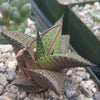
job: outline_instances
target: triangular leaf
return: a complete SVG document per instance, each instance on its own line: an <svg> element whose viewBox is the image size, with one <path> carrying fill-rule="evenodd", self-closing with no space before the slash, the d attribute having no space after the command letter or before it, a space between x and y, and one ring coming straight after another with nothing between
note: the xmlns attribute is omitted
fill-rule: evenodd
<svg viewBox="0 0 100 100"><path fill-rule="evenodd" d="M65 75L64 75L61 73L51 71L43 70L39 69L35 70L26 69L27 73L31 76L34 81L42 87L45 88L49 88L53 90L57 95L61 95L63 91L64 85L64 83Z"/></svg>
<svg viewBox="0 0 100 100"><path fill-rule="evenodd" d="M35 59L40 59L38 58L42 57L46 55L46 51L45 50L42 42L38 31L37 33L37 42L36 40L37 46L37 50L35 54Z"/></svg>
<svg viewBox="0 0 100 100"><path fill-rule="evenodd" d="M83 67L83 66L86 67L91 66L95 66L95 65L86 60L80 56L76 54L72 53L69 53L65 54L53 55L49 56L40 58L42 59L37 60L36 65L37 63L40 67L40 68L53 71L60 71L60 73L63 69L67 68L76 67L80 67L78 66Z"/></svg>
<svg viewBox="0 0 100 100"><path fill-rule="evenodd" d="M42 41L44 45L45 50L47 51L49 48L49 47L53 40L60 27L58 27L60 26L56 27L50 30L42 37ZM55 54L59 54L60 52L61 38L61 30L55 42L54 43L53 48L52 46L52 50L51 48L49 55L50 54L54 51Z"/></svg>
<svg viewBox="0 0 100 100"><path fill-rule="evenodd" d="M28 53L27 51L25 52L24 53L22 56L25 62L26 68L35 69L39 68L38 67L35 62L34 62L32 58ZM25 67L24 66L24 68L25 68Z"/></svg>
<svg viewBox="0 0 100 100"><path fill-rule="evenodd" d="M33 39L33 38L25 34L16 32L6 31L1 32L2 35L7 39L8 39L8 42L9 40L15 49L16 50L19 50L23 48L28 46L29 44ZM35 61L34 54L34 48L36 48L36 42L34 42L31 46L28 51L34 61ZM18 52L19 51L17 51L17 52Z"/></svg>
<svg viewBox="0 0 100 100"><path fill-rule="evenodd" d="M23 75L19 75L17 79L12 82L13 84L28 92L35 92L36 93L41 91L39 90L43 91L41 90L46 90L44 89L36 84L36 83L28 79L26 79L28 78Z"/></svg>

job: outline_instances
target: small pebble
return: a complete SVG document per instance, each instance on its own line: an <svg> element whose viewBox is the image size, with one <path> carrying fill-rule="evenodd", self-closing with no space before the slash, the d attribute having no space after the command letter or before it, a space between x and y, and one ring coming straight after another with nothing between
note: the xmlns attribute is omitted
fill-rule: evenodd
<svg viewBox="0 0 100 100"><path fill-rule="evenodd" d="M25 34L26 34L32 37L36 37L37 29L37 27L34 21L29 18L27 20L28 25L26 29L25 30Z"/></svg>
<svg viewBox="0 0 100 100"><path fill-rule="evenodd" d="M79 76L72 74L74 75L71 75L72 80L76 83L76 84L81 82L83 78Z"/></svg>
<svg viewBox="0 0 100 100"><path fill-rule="evenodd" d="M38 98L40 97L36 98L35 96L34 100L45 100L42 98Z"/></svg>
<svg viewBox="0 0 100 100"><path fill-rule="evenodd" d="M0 96L0 100L13 100L11 99L6 96Z"/></svg>
<svg viewBox="0 0 100 100"><path fill-rule="evenodd" d="M93 98L85 98L85 100L93 100Z"/></svg>
<svg viewBox="0 0 100 100"><path fill-rule="evenodd" d="M80 100L85 100L85 97L82 93L80 96Z"/></svg>
<svg viewBox="0 0 100 100"><path fill-rule="evenodd" d="M12 46L8 44L9 45L0 45L0 52L4 53L8 52L12 52L13 51L13 47Z"/></svg>
<svg viewBox="0 0 100 100"><path fill-rule="evenodd" d="M0 72L5 72L7 68L4 64L5 63L0 63Z"/></svg>
<svg viewBox="0 0 100 100"><path fill-rule="evenodd" d="M0 55L3 59L4 57L7 58L12 54L8 52L7 53L3 53Z"/></svg>
<svg viewBox="0 0 100 100"><path fill-rule="evenodd" d="M26 100L33 100L27 97L23 99Z"/></svg>
<svg viewBox="0 0 100 100"><path fill-rule="evenodd" d="M13 61L7 60L6 63L7 66L9 67L7 68L11 68L16 69L16 67L18 64L16 59L12 60Z"/></svg>
<svg viewBox="0 0 100 100"><path fill-rule="evenodd" d="M84 77L82 78L87 80L90 79L90 74L86 72L82 77Z"/></svg>
<svg viewBox="0 0 100 100"><path fill-rule="evenodd" d="M95 92L93 96L93 100L100 100L100 92L98 91L96 92Z"/></svg>
<svg viewBox="0 0 100 100"><path fill-rule="evenodd" d="M93 93L97 92L97 89L95 87L91 89L93 91L91 92L95 92Z"/></svg>
<svg viewBox="0 0 100 100"><path fill-rule="evenodd" d="M86 87L87 88L92 85L96 86L95 85L95 84L93 80L89 79L88 81L85 81L85 85Z"/></svg>
<svg viewBox="0 0 100 100"><path fill-rule="evenodd" d="M58 97L52 90L48 90L48 96L51 98L57 99Z"/></svg>
<svg viewBox="0 0 100 100"><path fill-rule="evenodd" d="M10 93L14 93L14 94L18 93L18 87L14 85L10 84L9 83L6 87L6 91Z"/></svg>
<svg viewBox="0 0 100 100"><path fill-rule="evenodd" d="M72 74L74 72L71 70L67 70L69 71L65 74L67 75L68 75L68 76Z"/></svg>
<svg viewBox="0 0 100 100"><path fill-rule="evenodd" d="M93 88L97 89L95 88L95 84L93 84L89 86L88 89L91 90L93 89L94 90Z"/></svg>
<svg viewBox="0 0 100 100"><path fill-rule="evenodd" d="M10 81L14 81L12 80L16 79L16 75L15 68L8 68L7 71L8 75L7 80Z"/></svg>
<svg viewBox="0 0 100 100"><path fill-rule="evenodd" d="M0 85L0 95L3 93L4 89L4 87Z"/></svg>
<svg viewBox="0 0 100 100"><path fill-rule="evenodd" d="M5 96L6 96L13 100L16 100L17 96L17 94L6 92L2 95Z"/></svg>
<svg viewBox="0 0 100 100"><path fill-rule="evenodd" d="M19 94L19 99L24 99L26 96L26 92L21 92L23 93Z"/></svg>
<svg viewBox="0 0 100 100"><path fill-rule="evenodd" d="M78 66L77 71L82 72L86 72L86 69L83 67L79 67Z"/></svg>
<svg viewBox="0 0 100 100"><path fill-rule="evenodd" d="M82 87L81 92L87 97L91 98L93 95L92 91L91 91L87 89Z"/></svg>
<svg viewBox="0 0 100 100"><path fill-rule="evenodd" d="M0 85L5 86L6 86L8 82L7 81L5 76L1 73L0 74Z"/></svg>
<svg viewBox="0 0 100 100"><path fill-rule="evenodd" d="M64 5L73 4L73 3L78 3L78 2L86 2L86 1L91 1L91 0L57 0L60 3ZM93 1L93 0L92 1Z"/></svg>

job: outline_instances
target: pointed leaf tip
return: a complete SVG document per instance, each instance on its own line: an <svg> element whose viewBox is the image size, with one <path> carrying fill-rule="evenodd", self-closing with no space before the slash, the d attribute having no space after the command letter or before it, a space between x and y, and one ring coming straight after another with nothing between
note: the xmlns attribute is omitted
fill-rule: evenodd
<svg viewBox="0 0 100 100"><path fill-rule="evenodd" d="M18 78L11 83L15 83L13 84L15 85L24 90L24 91L37 93L40 92L40 88L42 92L43 91L45 90L45 89L39 86L34 82L30 80L26 77L23 75L18 75Z"/></svg>
<svg viewBox="0 0 100 100"><path fill-rule="evenodd" d="M41 38L39 34L39 32L37 32L37 42L36 40L37 46L37 51L35 53L35 58L36 60L40 58L41 57L45 56L46 54L46 52L44 48L43 44L41 40Z"/></svg>
<svg viewBox="0 0 100 100"><path fill-rule="evenodd" d="M56 71L60 72L64 69L67 68L76 67L80 67L78 66L82 67L95 66L95 64L93 64L86 60L80 56L76 54L72 53L67 53L69 54L58 54L45 57L44 57L40 59L38 59L36 63L40 66L41 69L44 69L52 71Z"/></svg>
<svg viewBox="0 0 100 100"><path fill-rule="evenodd" d="M51 71L43 70L39 69L35 70L26 69L26 70L28 73L32 78L35 82L44 88L48 88L47 89L49 88L53 90L57 95L61 95L63 91L64 86L64 82L65 76L61 73Z"/></svg>
<svg viewBox="0 0 100 100"><path fill-rule="evenodd" d="M26 50L26 48L22 48L24 49L19 50L16 56L16 58L17 58L23 55Z"/></svg>

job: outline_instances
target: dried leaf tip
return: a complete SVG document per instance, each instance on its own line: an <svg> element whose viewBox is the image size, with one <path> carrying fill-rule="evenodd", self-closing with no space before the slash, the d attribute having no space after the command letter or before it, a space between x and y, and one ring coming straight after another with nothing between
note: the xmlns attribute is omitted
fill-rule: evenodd
<svg viewBox="0 0 100 100"><path fill-rule="evenodd" d="M23 55L26 50L26 48L22 48L24 49L19 50L16 56L16 58L17 58Z"/></svg>

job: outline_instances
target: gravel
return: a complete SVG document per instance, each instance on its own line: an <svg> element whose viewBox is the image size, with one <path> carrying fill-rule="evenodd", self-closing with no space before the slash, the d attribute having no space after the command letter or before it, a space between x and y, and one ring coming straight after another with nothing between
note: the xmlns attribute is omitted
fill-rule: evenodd
<svg viewBox="0 0 100 100"><path fill-rule="evenodd" d="M13 100L11 99L6 96L0 96L0 100Z"/></svg>
<svg viewBox="0 0 100 100"><path fill-rule="evenodd" d="M2 68L3 69L3 65L5 70L1 70L0 71L0 100L94 100L99 100L100 96L100 92L96 89L96 85L94 81L91 79L90 78L90 74L86 72L85 68L81 67L76 68L72 68L68 70L67 70L66 74L65 85L64 91L65 91L61 97L59 97L51 90L46 91L39 94L29 93L24 91L20 89L16 86L12 84L12 81L16 79L17 75L16 72L16 68L18 64L13 62L17 62L15 58L15 55L12 49L10 50L12 51L6 50L8 52L1 52L2 50L0 52L1 53L4 55L5 54L10 53L4 57L4 56L0 58L0 65ZM9 49L9 47L7 48L6 45L0 45L1 46L6 49ZM11 46L12 45L8 45L10 46L11 49ZM10 64L8 63L6 62L10 62ZM75 81L76 79L77 81L77 82ZM75 78L72 77L74 76ZM12 61L12 64L11 62Z"/></svg>
<svg viewBox="0 0 100 100"><path fill-rule="evenodd" d="M32 20L29 18L27 20L28 25L26 29L25 30L25 34L26 34L32 37L36 37L37 31L36 27L37 27L36 23ZM34 33L34 34L33 35L33 33Z"/></svg>
<svg viewBox="0 0 100 100"><path fill-rule="evenodd" d="M0 63L0 72L5 72L7 68L8 67L4 66L4 63Z"/></svg>
<svg viewBox="0 0 100 100"><path fill-rule="evenodd" d="M6 77L2 74L4 73L0 73L0 85L5 86L6 86L8 82L7 83Z"/></svg>
<svg viewBox="0 0 100 100"><path fill-rule="evenodd" d="M65 5L75 3L82 2L91 1L95 1L93 0L57 0L58 2Z"/></svg>
<svg viewBox="0 0 100 100"><path fill-rule="evenodd" d="M100 98L100 92L97 91L93 96L93 99L95 100L99 100Z"/></svg>
<svg viewBox="0 0 100 100"><path fill-rule="evenodd" d="M93 18L90 14L91 11L100 9L100 3L98 2L93 3L95 4L90 4L88 3L84 6L74 5L76 6L72 7L73 13L74 11L76 15L80 18L82 22L86 24L86 25L93 33L100 41L100 22Z"/></svg>
<svg viewBox="0 0 100 100"><path fill-rule="evenodd" d="M0 95L4 92L4 88L1 84L0 87Z"/></svg>
<svg viewBox="0 0 100 100"><path fill-rule="evenodd" d="M14 68L8 68L7 71L8 75L7 80L10 81L14 81L12 80L16 79L16 73Z"/></svg>

